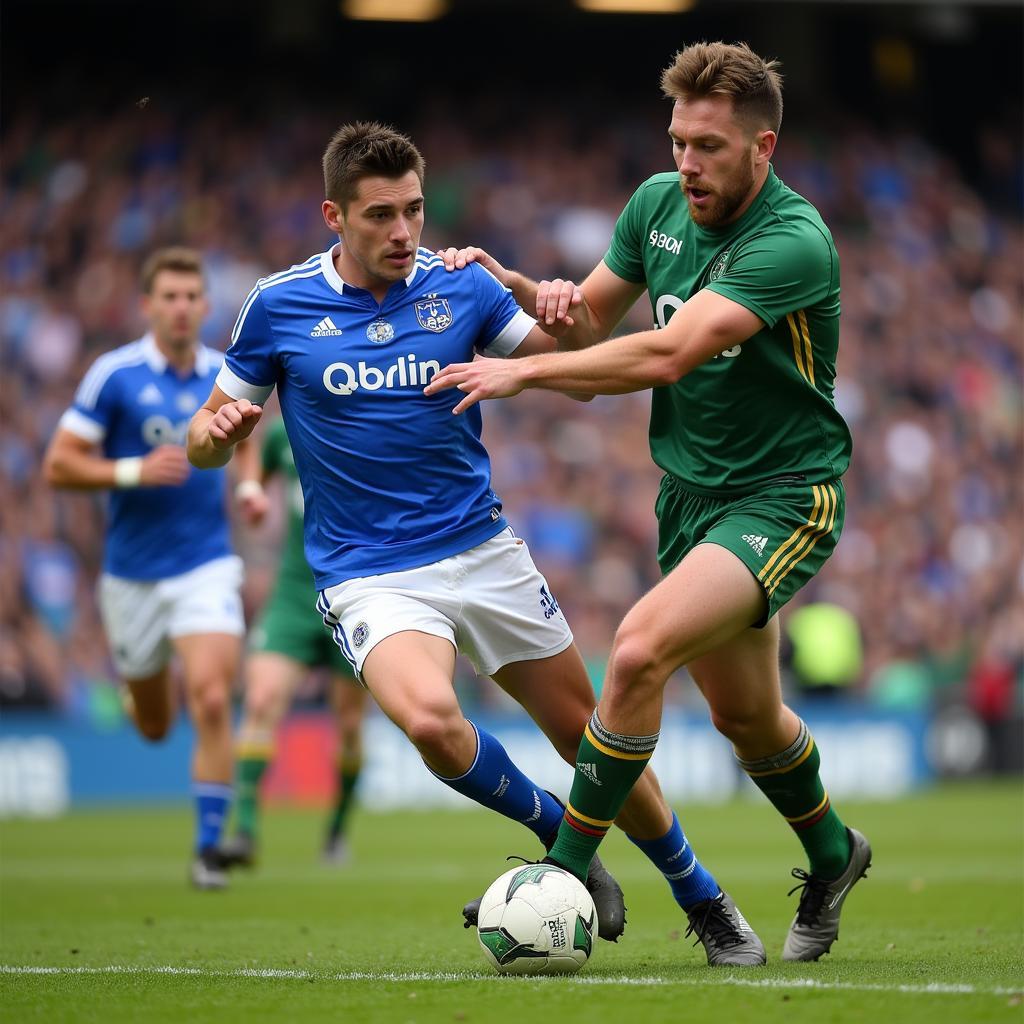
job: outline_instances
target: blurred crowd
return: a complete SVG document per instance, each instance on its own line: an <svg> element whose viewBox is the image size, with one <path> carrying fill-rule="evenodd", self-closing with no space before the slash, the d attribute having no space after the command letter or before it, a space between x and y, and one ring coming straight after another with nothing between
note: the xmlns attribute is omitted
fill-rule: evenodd
<svg viewBox="0 0 1024 1024"><path fill-rule="evenodd" d="M821 136L783 131L775 165L782 179L817 205L834 234L842 262L842 325L837 400L855 435L845 532L835 557L795 604L843 608L855 629L837 640L849 654L839 680L807 678L800 668L798 633L787 648L792 686L841 683L871 702L896 709L962 700L988 721L1005 721L1020 705L1024 662L1024 536L1022 532L1022 232L1019 203L1020 153L995 134L983 148L969 182L945 155L916 136L883 137L853 122ZM3 359L0 411L0 702L96 709L111 673L93 594L101 553L103 497L50 491L39 475L40 456L84 372L97 354L140 335L136 273L145 254L163 244L192 244L205 254L212 309L203 340L223 348L240 304L257 277L300 261L331 243L320 218L319 156L336 122L319 114L258 121L213 107L187 120L141 108L120 116L46 126L24 115L5 126L0 222L0 331ZM632 602L656 581L654 499L659 477L646 449L647 394L577 404L559 396L531 393L484 410L495 487L559 598L598 683L615 625ZM427 245L477 244L532 276L582 276L601 258L622 204L646 175L671 168L663 110L603 119L586 132L558 115L494 127L470 105L458 112L428 108L408 129L427 157ZM274 529L238 538L249 565L248 609L257 610L273 570ZM641 300L622 329L649 328L651 309ZM672 699L687 700L683 678L671 689Z"/></svg>

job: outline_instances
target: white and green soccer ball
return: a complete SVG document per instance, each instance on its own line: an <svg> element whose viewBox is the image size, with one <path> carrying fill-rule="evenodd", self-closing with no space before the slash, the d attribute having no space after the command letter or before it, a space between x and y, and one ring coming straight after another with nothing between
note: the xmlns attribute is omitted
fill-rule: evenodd
<svg viewBox="0 0 1024 1024"><path fill-rule="evenodd" d="M589 959L597 926L597 915L593 900L583 884L569 872L551 864L531 864L509 870L494 881L483 896L478 915L478 938L486 959L499 973L520 975L576 973Z"/></svg>

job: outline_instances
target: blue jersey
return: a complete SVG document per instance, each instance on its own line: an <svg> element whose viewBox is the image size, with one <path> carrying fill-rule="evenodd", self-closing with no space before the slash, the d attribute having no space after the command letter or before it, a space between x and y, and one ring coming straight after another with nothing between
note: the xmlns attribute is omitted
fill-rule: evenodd
<svg viewBox="0 0 1024 1024"><path fill-rule="evenodd" d="M304 496L306 556L320 590L355 577L414 568L465 551L494 536L506 526L499 500L490 487L490 461L480 440L481 417L478 405L458 417L451 412L463 394L450 390L427 398L421 389L447 363L472 360L475 351L504 356L515 349L535 325L496 278L475 263L449 274L440 259L421 247L410 275L392 285L380 304L369 292L342 281L333 263L336 247L284 272L259 281L242 307L217 384L228 396L262 402L276 385Z"/></svg>
<svg viewBox="0 0 1024 1024"><path fill-rule="evenodd" d="M223 360L223 353L199 346L194 370L184 379L167 362L150 334L99 357L84 377L72 405L63 416L59 425L86 440L101 445L106 458L142 457L163 444L184 445L191 416L207 399ZM108 573L137 580L156 580L175 576L232 552L225 506L225 470L192 470L182 486L117 489L111 491L103 570Z"/></svg>

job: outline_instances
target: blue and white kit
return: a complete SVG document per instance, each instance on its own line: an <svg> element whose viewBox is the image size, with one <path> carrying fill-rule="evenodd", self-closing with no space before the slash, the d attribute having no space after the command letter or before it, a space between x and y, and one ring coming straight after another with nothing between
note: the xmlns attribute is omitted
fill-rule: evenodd
<svg viewBox="0 0 1024 1024"><path fill-rule="evenodd" d="M170 659L173 637L212 633L240 636L245 630L240 591L243 566L232 552L225 503L225 470L191 470L183 485L118 489L110 491L103 574L98 583L99 604L113 660L122 679L144 679L158 672ZM191 417L207 398L223 360L223 354L200 345L192 372L183 376L170 366L150 335L98 357L81 382L72 405L61 418L60 427L100 447L106 458L143 457L162 444L184 445Z"/></svg>
<svg viewBox="0 0 1024 1024"><path fill-rule="evenodd" d="M60 426L87 441L100 445L104 456L113 459L144 456L163 444L184 445L191 416L205 401L220 369L224 354L199 345L194 370L184 378L169 365L150 334L142 338L100 356L85 375L72 404L61 418ZM103 570L113 575L136 580L156 580L171 577L232 553L225 504L225 470L192 470L182 486L121 489L110 491Z"/></svg>
<svg viewBox="0 0 1024 1024"><path fill-rule="evenodd" d="M448 363L471 360L475 351L503 357L513 351L534 326L506 288L476 263L449 274L439 258L420 248L412 274L392 285L381 304L367 291L343 282L335 268L332 249L258 283L242 308L217 384L231 398L262 402L276 385L304 496L306 555L320 590L357 576L413 568L462 552L505 529L500 502L491 489L489 459L480 441L481 415L476 406L458 418L451 411L458 399L451 391L428 397L421 391L437 371Z"/></svg>
<svg viewBox="0 0 1024 1024"><path fill-rule="evenodd" d="M438 606L407 624L387 598L389 582L410 570L437 565L439 574L450 570L450 560L510 531L490 482L490 462L481 440L481 412L477 405L458 417L451 414L462 393L449 391L426 397L422 389L445 364L472 360L475 353L506 357L520 345L536 323L518 307L510 291L475 262L450 273L431 251L419 248L412 273L390 286L382 301L342 280L333 262L337 246L283 272L259 281L242 308L217 383L226 396L262 403L276 385L304 496L306 556L321 594L320 611L357 670L373 646L386 635L410 628L449 638L463 649L470 626ZM529 610L493 604L489 614L521 613L538 624L532 639L507 637L479 660L490 671L511 660L549 656L572 642L562 615L546 616L547 585L530 563L536 578L518 589L528 596ZM412 599L424 607L432 603L433 582ZM475 590L470 579L457 586L467 602ZM362 618L349 623L357 592ZM501 544L490 558L513 558ZM350 628L362 643L348 643L344 634ZM356 588L340 585L359 579L367 583Z"/></svg>

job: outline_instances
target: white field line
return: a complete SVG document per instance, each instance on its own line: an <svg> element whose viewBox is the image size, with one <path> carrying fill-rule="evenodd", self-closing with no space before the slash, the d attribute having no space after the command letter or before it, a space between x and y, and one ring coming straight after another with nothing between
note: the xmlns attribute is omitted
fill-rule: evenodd
<svg viewBox="0 0 1024 1024"><path fill-rule="evenodd" d="M180 880L183 861L167 859L108 861L89 863L72 863L61 861L17 860L7 856L0 868L0 884L27 881L79 882ZM397 875L394 866L351 863L341 872L335 867L311 862L308 868L297 870L292 866L260 865L252 877L257 880L302 885L322 885L325 878L333 877L347 885L384 881L391 887L421 885L425 881L446 882L465 878L465 870L460 864L440 863L419 865L414 877ZM871 868L871 882L905 886L914 882L925 886L969 882L1020 884L1020 870L980 868L976 865L965 865L961 868L947 867L914 877L902 871ZM731 888L748 883L778 881L780 887L788 883L788 873L771 867L761 869L746 867L719 870L728 877ZM649 865L625 866L614 873L620 882L662 884L660 878ZM496 871L502 864L495 861Z"/></svg>
<svg viewBox="0 0 1024 1024"><path fill-rule="evenodd" d="M245 968L222 970L195 967L112 965L96 967L70 966L0 965L0 975L102 975L175 976L205 978L239 978L301 980L333 982L432 982L497 981L495 974L478 972L417 972L353 971L336 973L274 968ZM727 975L715 977L681 978L619 976L615 977L507 978L501 983L526 984L567 984L597 986L676 987L741 987L746 988L878 992L918 995L958 995L1013 996L1021 993L1019 989L933 982L922 984L883 984L823 981L805 978L759 979Z"/></svg>

